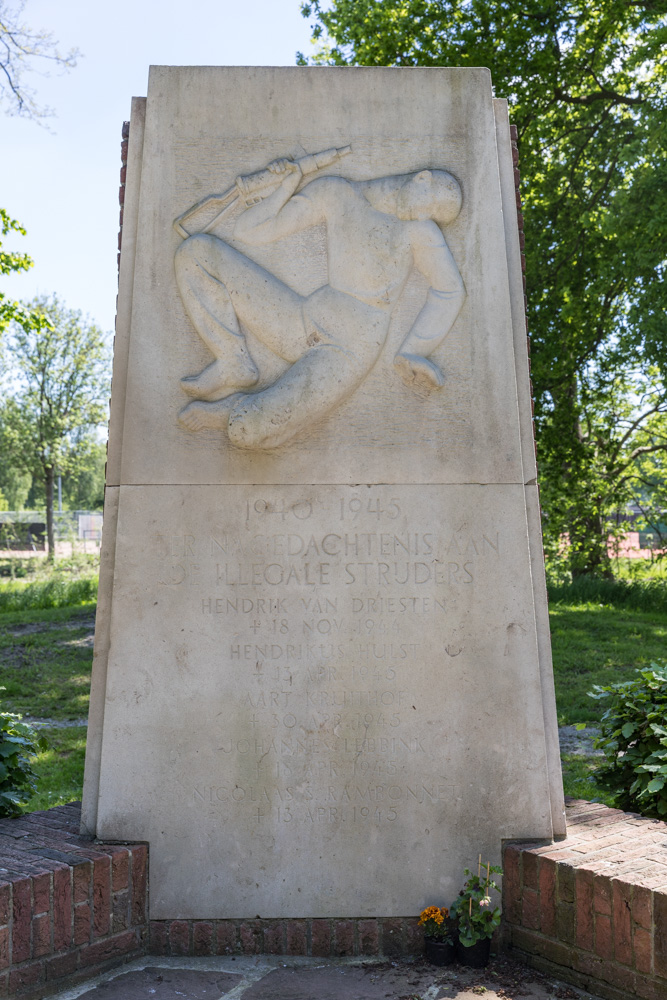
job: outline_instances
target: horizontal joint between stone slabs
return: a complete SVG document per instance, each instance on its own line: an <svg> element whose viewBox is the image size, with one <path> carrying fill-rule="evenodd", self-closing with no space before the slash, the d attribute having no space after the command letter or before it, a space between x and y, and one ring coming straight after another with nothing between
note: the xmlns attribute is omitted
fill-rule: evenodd
<svg viewBox="0 0 667 1000"><path fill-rule="evenodd" d="M199 920L195 919L154 920L149 923L148 954L162 956L252 954L282 954L320 957L369 956L397 957L423 953L423 933L418 925L418 917L403 917L224 919Z"/></svg>

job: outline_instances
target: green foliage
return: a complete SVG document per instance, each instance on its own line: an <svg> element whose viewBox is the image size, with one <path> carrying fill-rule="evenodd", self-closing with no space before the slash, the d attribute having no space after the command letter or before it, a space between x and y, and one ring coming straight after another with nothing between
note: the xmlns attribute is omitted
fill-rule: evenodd
<svg viewBox="0 0 667 1000"><path fill-rule="evenodd" d="M109 355L104 336L98 327L82 319L81 312L66 309L54 295L51 299L39 298L30 304L32 311L44 319L44 327L37 331L14 324L7 351L8 398L3 406L2 419L3 445L29 472L40 474L48 467L64 471L76 466L81 445L89 445L85 435L106 419L105 405L109 387Z"/></svg>
<svg viewBox="0 0 667 1000"><path fill-rule="evenodd" d="M451 913L456 918L460 943L465 947L471 946L481 939L490 938L500 923L500 910L498 906L492 907L490 890L499 891L499 886L490 878L492 874L502 875L502 868L488 864L476 876L467 868L463 871L467 878L463 888L451 908Z"/></svg>
<svg viewBox="0 0 667 1000"><path fill-rule="evenodd" d="M26 330L30 329L37 331L44 328L46 322L43 316L18 302L7 298L6 294L0 291L0 338L11 322L19 323ZM3 249L3 242L0 240L0 276L15 272L27 270L33 266L33 261L26 253L12 252ZM4 237L10 233L15 232L25 235L25 230L17 220L11 218L5 209L0 208L0 234ZM0 355L0 371L2 367L2 359ZM0 17L3 12L0 5Z"/></svg>
<svg viewBox="0 0 667 1000"><path fill-rule="evenodd" d="M70 472L62 477L63 510L103 510L104 499L106 452L106 444L95 439L89 434L79 441L76 462L70 465Z"/></svg>
<svg viewBox="0 0 667 1000"><path fill-rule="evenodd" d="M2 449L0 443L0 482L3 494L6 499L6 510L17 511L28 509L28 497L32 483L32 475L16 468L11 459ZM0 403L0 414L3 408Z"/></svg>
<svg viewBox="0 0 667 1000"><path fill-rule="evenodd" d="M667 818L667 661L652 664L650 669L639 671L633 680L604 686L596 685L590 693L591 697L608 705L601 719L601 733L594 745L604 752L605 760L596 773L596 782L613 793L616 805L623 810L639 812L646 816Z"/></svg>
<svg viewBox="0 0 667 1000"><path fill-rule="evenodd" d="M606 543L609 515L622 508L648 479L640 465L649 457L667 455L665 372L667 368L665 249L667 243L667 67L664 56L667 35L666 1L630 3L620 0L596 4L578 0L406 0L306 0L302 13L313 20L313 37L319 47L313 62L362 65L487 66L491 70L496 96L506 98L519 133L525 225L529 321L532 338L532 365L547 550L555 556L566 534L570 543L568 556L571 573L612 574Z"/></svg>
<svg viewBox="0 0 667 1000"><path fill-rule="evenodd" d="M45 738L36 734L33 728L21 721L21 716L11 713L0 713L0 817L10 817L20 814L21 807L35 790L37 777L31 766L30 760L37 752L46 750L48 744Z"/></svg>
<svg viewBox="0 0 667 1000"><path fill-rule="evenodd" d="M19 579L35 575L41 567L43 562L42 558L36 556L27 558L11 556L0 560L0 578L9 577L12 579Z"/></svg>
<svg viewBox="0 0 667 1000"><path fill-rule="evenodd" d="M96 463L99 471L101 452L96 440L96 427L106 419L106 406L109 390L109 352L102 332L95 325L83 320L80 312L66 309L54 295L51 299L38 298L31 305L31 311L44 319L39 330L14 324L7 346L6 398L0 407L0 453L4 454L13 468L28 473L43 482L50 558L54 553L53 516L54 481L58 473L81 480L86 470ZM95 482L95 493L99 492L99 482Z"/></svg>

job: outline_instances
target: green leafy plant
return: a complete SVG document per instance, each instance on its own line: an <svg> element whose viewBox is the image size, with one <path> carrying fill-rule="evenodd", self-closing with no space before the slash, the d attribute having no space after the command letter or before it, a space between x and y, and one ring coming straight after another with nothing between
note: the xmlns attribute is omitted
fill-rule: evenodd
<svg viewBox="0 0 667 1000"><path fill-rule="evenodd" d="M663 818L667 816L667 661L651 663L650 668L637 671L634 679L610 685L595 685L588 695L597 700L606 700L608 704L600 723L600 736L595 739L595 747L603 751L606 760L598 767L595 777L597 784L613 793L615 805L627 811L635 811L650 817Z"/></svg>
<svg viewBox="0 0 667 1000"><path fill-rule="evenodd" d="M429 906L420 913L419 926L423 928L425 936L433 938L448 944L454 944L455 923L450 916L449 910L445 907Z"/></svg>
<svg viewBox="0 0 667 1000"><path fill-rule="evenodd" d="M21 721L21 716L13 713L0 713L0 817L9 817L21 814L21 807L31 796L36 788L36 775L31 766L30 759L48 747L48 741L42 736L38 735L31 726Z"/></svg>
<svg viewBox="0 0 667 1000"><path fill-rule="evenodd" d="M491 904L490 890L499 891L499 887L490 875L502 875L502 868L488 864L482 867L481 858L476 876L467 867L464 871L467 880L450 910L456 918L460 943L465 947L470 947L480 940L491 937L500 923L500 908Z"/></svg>

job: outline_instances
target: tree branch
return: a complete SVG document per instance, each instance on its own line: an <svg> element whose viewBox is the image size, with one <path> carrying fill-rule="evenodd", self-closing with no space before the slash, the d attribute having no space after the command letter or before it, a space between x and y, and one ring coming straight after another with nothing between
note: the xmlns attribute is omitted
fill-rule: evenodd
<svg viewBox="0 0 667 1000"><path fill-rule="evenodd" d="M644 104L646 99L642 97L631 97L622 95L615 91L604 88L598 92L589 94L585 96L576 96L568 93L559 87L554 87L554 97L566 104L579 105L590 105L602 101L610 101L615 104L620 104L630 106Z"/></svg>

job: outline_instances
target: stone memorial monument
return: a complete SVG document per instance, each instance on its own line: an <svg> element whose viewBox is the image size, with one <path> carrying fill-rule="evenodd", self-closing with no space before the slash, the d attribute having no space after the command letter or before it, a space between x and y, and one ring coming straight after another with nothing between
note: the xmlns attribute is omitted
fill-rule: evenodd
<svg viewBox="0 0 667 1000"><path fill-rule="evenodd" d="M83 811L84 829L102 838L149 841L151 918L158 920L404 916L455 896L465 864L498 859L503 838L552 838L565 832L541 542L518 231L507 106L493 97L490 76L483 68L152 68L147 98L133 100L120 275L102 561Z"/></svg>

